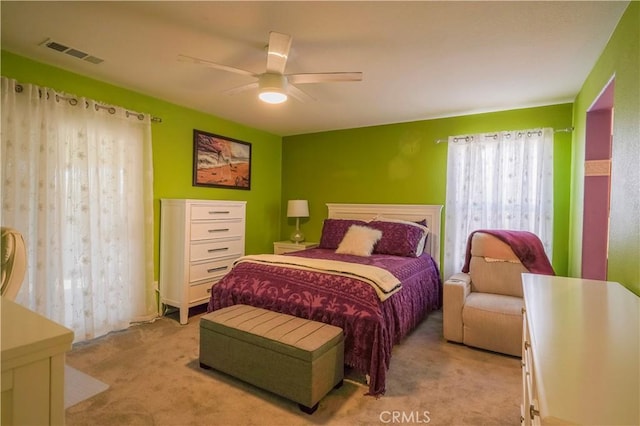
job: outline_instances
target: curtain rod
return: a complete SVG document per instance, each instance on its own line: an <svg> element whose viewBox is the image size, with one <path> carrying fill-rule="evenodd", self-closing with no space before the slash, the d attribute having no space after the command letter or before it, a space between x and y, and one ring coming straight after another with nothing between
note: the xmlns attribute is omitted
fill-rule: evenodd
<svg viewBox="0 0 640 426"><path fill-rule="evenodd" d="M554 129L554 133L569 133L573 131L574 129L574 127L569 127L565 128L559 129ZM434 142L437 144L443 143L447 143L448 141L448 139L438 139Z"/></svg>
<svg viewBox="0 0 640 426"><path fill-rule="evenodd" d="M67 101L70 105L75 106L78 104L78 100L73 97L67 97L56 93L56 101L62 100ZM112 106L106 105L95 104L96 110L101 109L107 110L111 114L115 114L116 108ZM144 119L145 114L131 111L125 109L125 113L126 117L134 116L140 120ZM17 83L14 90L18 93L22 93L24 89L21 83ZM154 116L150 116L150 121L156 123L161 123L162 119ZM42 92L41 88L38 88L39 96L42 97ZM89 102L85 100L85 107L88 108L89 106Z"/></svg>

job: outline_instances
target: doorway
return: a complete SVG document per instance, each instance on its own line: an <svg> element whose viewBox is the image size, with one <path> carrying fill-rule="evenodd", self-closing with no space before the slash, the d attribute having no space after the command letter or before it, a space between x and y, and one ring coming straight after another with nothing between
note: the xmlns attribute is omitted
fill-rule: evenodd
<svg viewBox="0 0 640 426"><path fill-rule="evenodd" d="M582 261L581 276L586 279L607 280L607 269L609 230L610 195L611 185L611 167L613 132L614 108L613 102L614 86L615 80L612 78L592 105L587 112L586 123L584 194L584 203L582 243Z"/></svg>

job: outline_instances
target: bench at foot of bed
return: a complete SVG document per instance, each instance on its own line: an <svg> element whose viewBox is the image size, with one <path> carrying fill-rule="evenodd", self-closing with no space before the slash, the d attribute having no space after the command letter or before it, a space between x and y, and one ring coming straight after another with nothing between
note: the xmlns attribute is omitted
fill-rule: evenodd
<svg viewBox="0 0 640 426"><path fill-rule="evenodd" d="M317 409L319 401L334 388L341 387L344 375L344 339L342 329L331 325L244 305L235 305L204 315L200 321L200 367L215 369L296 402L305 413L312 414Z"/></svg>

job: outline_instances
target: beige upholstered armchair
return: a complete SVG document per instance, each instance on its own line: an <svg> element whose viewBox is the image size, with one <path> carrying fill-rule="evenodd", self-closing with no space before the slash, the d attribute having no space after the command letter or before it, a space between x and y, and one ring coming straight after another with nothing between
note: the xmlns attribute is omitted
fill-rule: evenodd
<svg viewBox="0 0 640 426"><path fill-rule="evenodd" d="M469 236L465 266L463 272L452 275L444 284L443 309L443 331L445 339L470 346L521 357L523 295L521 277L522 272L531 272L553 275L553 271L539 239L532 233L520 231L476 231Z"/></svg>
<svg viewBox="0 0 640 426"><path fill-rule="evenodd" d="M26 269L26 249L23 237L21 233L14 229L6 227L1 227L1 293L2 297L12 300L14 300L22 284Z"/></svg>

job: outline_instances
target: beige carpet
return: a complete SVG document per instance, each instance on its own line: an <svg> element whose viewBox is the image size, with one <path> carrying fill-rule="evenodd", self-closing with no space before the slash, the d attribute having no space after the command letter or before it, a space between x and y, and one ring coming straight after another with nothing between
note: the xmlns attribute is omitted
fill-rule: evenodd
<svg viewBox="0 0 640 426"><path fill-rule="evenodd" d="M87 343L77 344L67 357L68 364L110 385L107 390L66 410L67 425L349 425L421 424L440 425L519 425L521 389L520 360L513 358L445 342L442 337L442 312L435 312L394 349L385 395L378 399L363 395L368 389L355 377L323 399L316 413L310 416L302 413L294 403L236 380L216 371L200 369L198 361L199 315L197 311L186 326L179 326L176 313L152 323L136 326Z"/></svg>

